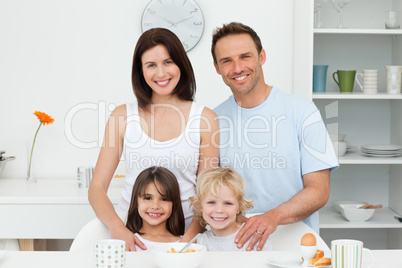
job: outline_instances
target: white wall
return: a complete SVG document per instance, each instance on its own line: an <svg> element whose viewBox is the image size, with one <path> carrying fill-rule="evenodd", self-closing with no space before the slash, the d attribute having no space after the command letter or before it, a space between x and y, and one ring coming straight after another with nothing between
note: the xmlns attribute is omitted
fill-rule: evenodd
<svg viewBox="0 0 402 268"><path fill-rule="evenodd" d="M0 149L7 151L6 155L15 155L18 159L8 163L2 177L24 178L26 171L26 141L31 142L35 131L39 122L32 113L37 110L48 113L55 119L55 123L41 128L37 141L35 155L38 159L37 167L39 178L75 178L77 165L95 165L103 133L105 121L114 106L134 100L130 80L132 55L135 44L141 33L140 21L142 13L149 0L124 1L88 0L1 0L0 5ZM198 45L188 53L196 74L198 90L196 97L197 101L213 108L229 96L230 91L215 72L210 53L211 33L215 27L231 21L240 21L253 27L259 34L267 53L267 62L264 67L266 82L271 85L275 85L288 92L292 92L293 78L293 0L271 1L251 0L246 2L238 0L196 0L203 10L206 24L203 37ZM75 145L66 136L66 126L74 135ZM89 149L79 148L76 141L85 142ZM73 114L74 109L85 106L89 108Z"/></svg>

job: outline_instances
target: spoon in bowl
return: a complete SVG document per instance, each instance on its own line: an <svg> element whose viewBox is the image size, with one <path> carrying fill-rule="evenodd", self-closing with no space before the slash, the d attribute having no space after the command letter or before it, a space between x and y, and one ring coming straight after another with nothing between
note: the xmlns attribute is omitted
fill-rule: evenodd
<svg viewBox="0 0 402 268"><path fill-rule="evenodd" d="M195 241L198 236L202 234L200 233L198 233L195 237L190 240L178 253L181 253L185 251L190 246L193 241Z"/></svg>

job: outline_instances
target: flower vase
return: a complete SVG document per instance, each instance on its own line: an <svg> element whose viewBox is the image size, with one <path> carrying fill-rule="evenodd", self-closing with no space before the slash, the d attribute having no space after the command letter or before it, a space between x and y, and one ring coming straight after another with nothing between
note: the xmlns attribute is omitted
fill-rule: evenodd
<svg viewBox="0 0 402 268"><path fill-rule="evenodd" d="M32 142L26 142L27 162L27 173L26 178L27 182L34 183L38 182L37 181L37 167L35 154L31 151L33 150L32 146Z"/></svg>

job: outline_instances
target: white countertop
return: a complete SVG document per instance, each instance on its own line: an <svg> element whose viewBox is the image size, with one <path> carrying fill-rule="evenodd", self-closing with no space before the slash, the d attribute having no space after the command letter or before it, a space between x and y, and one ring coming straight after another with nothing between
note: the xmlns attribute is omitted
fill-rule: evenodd
<svg viewBox="0 0 402 268"><path fill-rule="evenodd" d="M7 204L84 204L88 204L88 188L79 188L76 179L40 179L35 183L28 182L24 179L6 179L2 178L0 181L0 205ZM108 195L113 204L117 204L121 196L121 191L124 182L124 178L113 178L108 191Z"/></svg>
<svg viewBox="0 0 402 268"><path fill-rule="evenodd" d="M0 260L0 267L5 268L52 268L56 267L61 268L82 268L95 267L94 252L20 252L13 252L9 251ZM281 252L275 251L267 252L207 252L205 257L199 268L229 267L234 268L239 268L250 267L254 268L265 267L263 268L273 267L266 263L268 257ZM373 250L374 258L374 264L371 268L402 268L402 250ZM126 268L132 268L136 267L147 268L157 268L149 252L127 252L126 257ZM367 255L363 254L363 263L362 268L368 267L369 259Z"/></svg>

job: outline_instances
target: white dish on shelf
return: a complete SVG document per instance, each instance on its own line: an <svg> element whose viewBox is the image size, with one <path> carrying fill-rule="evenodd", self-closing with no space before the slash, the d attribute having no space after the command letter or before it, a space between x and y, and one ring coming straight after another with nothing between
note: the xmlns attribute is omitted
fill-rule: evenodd
<svg viewBox="0 0 402 268"><path fill-rule="evenodd" d="M275 267L286 268L294 268L303 267L302 264L301 256L299 253L295 252L278 252L268 257L266 260L267 263ZM328 268L332 267L331 265L329 266L320 266L323 268Z"/></svg>
<svg viewBox="0 0 402 268"><path fill-rule="evenodd" d="M329 134L330 138L332 142L337 141L341 141L343 142L346 136L345 134Z"/></svg>
<svg viewBox="0 0 402 268"><path fill-rule="evenodd" d="M362 150L382 151L395 151L402 150L402 146L390 144L381 144L383 145L377 144L379 145L373 144L375 145L365 145L361 146Z"/></svg>
<svg viewBox="0 0 402 268"><path fill-rule="evenodd" d="M333 203L335 210L336 210L340 213L342 213L342 210L341 205L357 205L361 206L367 204L367 202L356 200L340 200L333 202Z"/></svg>
<svg viewBox="0 0 402 268"><path fill-rule="evenodd" d="M361 151L364 153L369 154L373 154L382 155L380 154L387 155L398 154L402 154L402 151L390 151L374 150L366 150L362 149Z"/></svg>
<svg viewBox="0 0 402 268"><path fill-rule="evenodd" d="M343 204L339 206L342 208L342 214L348 221L353 222L363 222L369 220L373 215L375 211L375 209L364 209L358 208L362 206L359 204Z"/></svg>
<svg viewBox="0 0 402 268"><path fill-rule="evenodd" d="M381 157L385 158L394 157L401 156L402 154L402 153L390 154L380 154L366 153L362 152L362 153L364 156L375 157Z"/></svg>

